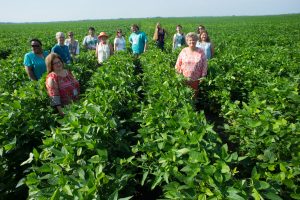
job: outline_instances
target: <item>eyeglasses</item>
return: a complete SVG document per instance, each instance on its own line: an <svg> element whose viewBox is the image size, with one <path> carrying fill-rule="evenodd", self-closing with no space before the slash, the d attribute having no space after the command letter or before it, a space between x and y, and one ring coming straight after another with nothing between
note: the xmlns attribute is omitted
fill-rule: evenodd
<svg viewBox="0 0 300 200"><path fill-rule="evenodd" d="M40 45L31 45L31 47L36 48L40 47Z"/></svg>
<svg viewBox="0 0 300 200"><path fill-rule="evenodd" d="M60 60L56 62L52 62L53 67L55 65L57 65L63 63L61 62Z"/></svg>

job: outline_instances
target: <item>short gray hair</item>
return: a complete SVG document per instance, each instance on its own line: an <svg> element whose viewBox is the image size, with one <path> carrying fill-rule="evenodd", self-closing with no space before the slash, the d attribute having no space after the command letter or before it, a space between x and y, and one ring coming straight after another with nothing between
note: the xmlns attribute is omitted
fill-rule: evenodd
<svg viewBox="0 0 300 200"><path fill-rule="evenodd" d="M198 35L194 32L190 32L186 35L185 39L188 40L186 39L191 38L196 41L198 40Z"/></svg>
<svg viewBox="0 0 300 200"><path fill-rule="evenodd" d="M57 32L56 34L56 38L63 37L65 37L64 33L62 32Z"/></svg>

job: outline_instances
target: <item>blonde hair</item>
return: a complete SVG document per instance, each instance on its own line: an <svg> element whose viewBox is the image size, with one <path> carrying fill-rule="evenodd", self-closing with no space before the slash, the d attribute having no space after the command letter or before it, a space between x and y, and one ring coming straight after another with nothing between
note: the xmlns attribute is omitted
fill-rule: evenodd
<svg viewBox="0 0 300 200"><path fill-rule="evenodd" d="M155 42L158 38L158 28L161 28L161 24L159 22L156 24L155 31L153 36L153 40L155 40Z"/></svg>
<svg viewBox="0 0 300 200"><path fill-rule="evenodd" d="M64 63L62 59L58 54L54 53L50 53L46 58L45 60L47 71L48 74L52 72L53 70L53 62L57 57L62 63L63 67L64 67Z"/></svg>

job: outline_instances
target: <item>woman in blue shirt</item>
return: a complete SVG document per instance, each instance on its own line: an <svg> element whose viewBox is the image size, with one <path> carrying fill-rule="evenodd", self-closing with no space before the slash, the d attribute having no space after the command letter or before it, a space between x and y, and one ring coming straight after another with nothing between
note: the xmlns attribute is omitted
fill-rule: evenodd
<svg viewBox="0 0 300 200"><path fill-rule="evenodd" d="M30 40L30 44L32 48L32 51L25 54L23 63L25 67L25 69L28 75L31 80L39 80L46 71L46 68L45 59L48 54L48 52L47 51L43 51L42 46L42 44L40 40L35 38L35 39Z"/></svg>
<svg viewBox="0 0 300 200"><path fill-rule="evenodd" d="M64 63L69 64L71 63L71 57L68 46L67 47L64 43L65 41L65 37L64 33L60 32L57 32L56 34L57 44L53 47L51 51L52 53L56 53L61 57L64 62Z"/></svg>

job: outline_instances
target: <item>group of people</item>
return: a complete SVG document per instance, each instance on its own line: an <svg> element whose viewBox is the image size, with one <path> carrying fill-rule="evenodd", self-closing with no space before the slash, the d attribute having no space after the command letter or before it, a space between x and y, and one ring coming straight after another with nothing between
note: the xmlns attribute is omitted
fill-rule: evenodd
<svg viewBox="0 0 300 200"><path fill-rule="evenodd" d="M57 42L51 50L50 54L42 49L42 42L38 39L32 39L30 43L32 51L25 54L24 59L25 70L31 80L39 80L47 71L46 84L47 91L52 105L60 115L64 115L62 107L79 98L80 90L79 82L75 78L70 71L64 68L64 64L69 64L74 60L79 53L79 41L74 39L74 33L70 31L66 40L63 32L56 32L56 38ZM183 33L181 25L176 25L176 32L173 37L173 49L181 48L175 67L176 71L187 78L187 84L195 90L195 98L198 94L198 86L202 77L206 76L207 72L207 60L213 57L214 53L214 49L207 32L204 26L200 25L196 33L191 32L186 35ZM121 29L118 29L112 46L108 41L109 36L105 32L101 32L97 37L94 28L90 27L88 30L88 35L84 37L82 45L86 49L95 51L98 63L100 65L111 56L115 51L126 51L126 42ZM146 51L148 39L146 34L140 30L138 25L134 24L130 27L132 32L129 39L133 53L136 57ZM166 32L160 23L156 23L153 39L156 43L157 47L163 51L165 42Z"/></svg>

